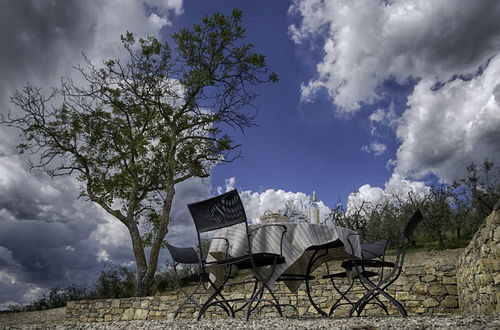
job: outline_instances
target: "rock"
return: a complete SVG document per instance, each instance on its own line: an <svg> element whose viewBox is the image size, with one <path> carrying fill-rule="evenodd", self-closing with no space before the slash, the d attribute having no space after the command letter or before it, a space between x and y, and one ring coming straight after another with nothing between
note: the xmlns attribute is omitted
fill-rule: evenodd
<svg viewBox="0 0 500 330"><path fill-rule="evenodd" d="M423 306L428 308L430 307L434 307L439 306L439 302L437 301L433 298L428 298L422 302L422 304Z"/></svg>

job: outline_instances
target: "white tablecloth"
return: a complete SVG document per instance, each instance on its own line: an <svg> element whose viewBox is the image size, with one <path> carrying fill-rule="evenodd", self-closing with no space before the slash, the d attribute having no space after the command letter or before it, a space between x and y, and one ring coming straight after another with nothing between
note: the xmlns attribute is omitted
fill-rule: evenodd
<svg viewBox="0 0 500 330"><path fill-rule="evenodd" d="M348 235L356 232L351 230L333 225L279 222L275 224L285 225L287 230L283 240L283 252L286 262L277 265L274 273L270 280L269 284L273 284L281 274L300 274L305 275L308 263L314 251L306 249L314 246L318 246L339 240L344 244L340 247L330 249L328 255L319 260L313 267L313 269L328 260L342 260L352 256L361 257L360 243L357 235L350 236L351 245L348 242ZM252 243L252 252L257 253L261 252L280 253L280 242L282 227L268 226L254 232ZM220 231L214 236L227 238L230 243L228 253L232 258L247 254L248 246L245 225L241 224ZM216 239L211 242L207 261L224 259L227 245L224 240ZM213 274L216 282L224 276L225 267L208 267L209 271ZM288 288L293 292L301 285L299 281L284 281ZM251 230L266 224L249 226ZM352 253L350 246L352 245L354 249Z"/></svg>

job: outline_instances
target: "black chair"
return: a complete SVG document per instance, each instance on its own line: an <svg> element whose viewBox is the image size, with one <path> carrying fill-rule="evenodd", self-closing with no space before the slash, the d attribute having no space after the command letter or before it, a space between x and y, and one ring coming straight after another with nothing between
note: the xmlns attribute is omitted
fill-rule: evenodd
<svg viewBox="0 0 500 330"><path fill-rule="evenodd" d="M360 279L358 273L350 271L345 271L333 273L330 273L328 263L326 265L327 274L322 276L323 279L329 279L334 288L340 296L333 304L330 309L328 314L322 313L323 316L331 316L337 308L343 305L355 306L355 302L348 298L348 294L352 292L355 284L359 283L366 293L370 290ZM385 252L388 242L387 238L371 243L361 243L361 249L362 259L365 260L376 259L384 261ZM375 296L373 304L375 304L382 308L388 316L388 311L384 304ZM366 278L371 278L379 275L380 274L367 270L363 270L363 276ZM375 236L369 235L364 235L363 239L372 238ZM347 282L347 287L341 285ZM338 280L341 283L337 283Z"/></svg>
<svg viewBox="0 0 500 330"><path fill-rule="evenodd" d="M387 292L388 287L397 280L401 273L403 267L406 249L412 238L414 230L423 218L422 214L418 208L407 223L401 234L400 240L397 243L397 254L394 262L386 261L383 256L376 258L372 258L366 259L364 255L361 259L354 258L344 261L341 266L346 269L346 273L351 273L353 277L357 277L368 290L363 297L358 300L352 307L349 314L351 317L355 311L358 316L363 312L364 308L374 300L383 305L382 301L377 297L381 296L385 297L390 303L394 305L403 317L407 317L407 312L403 305ZM387 308L384 309L387 314Z"/></svg>
<svg viewBox="0 0 500 330"><path fill-rule="evenodd" d="M279 302L273 291L268 284L277 264L284 263L285 259L282 253L282 244L284 235L286 231L286 226L278 224L265 224L250 230L243 205L237 191L233 190L221 195L197 203L187 204L194 221L200 246L202 242L200 234L237 225L243 225L246 233L247 254L233 257L229 255L229 247L231 243L227 238L212 237L212 240L221 239L225 241L226 247L226 252L223 259L209 262L203 257L200 250L200 257L203 268L210 267L225 267L225 278L218 284L208 279L214 291L203 305L198 316L199 321L209 307L223 303L230 308L228 315L233 317L238 310L247 307L246 320L262 301L266 301L275 307L279 314L283 315ZM255 277L255 286L250 299L246 300L244 306L234 310L231 304L242 299L215 299L220 296L234 269L233 267L240 269L252 269ZM280 253L268 252L254 252L252 248L252 239L260 229L271 226L281 227L280 248ZM273 299L262 299L264 290L269 292ZM259 267L269 266L263 271Z"/></svg>
<svg viewBox="0 0 500 330"><path fill-rule="evenodd" d="M193 307L196 309L201 310L202 306L195 300L195 295L204 294L208 293L209 276L203 267L198 254L193 247L177 247L168 243L166 244L173 261L173 267L176 284L179 290L184 294L185 298L183 302L178 307L174 315L174 320L182 310L186 308ZM179 269L179 266L183 266L185 265L189 265L193 267L186 272ZM227 306L222 302L218 305L228 313L228 306ZM185 288L187 287L195 287L189 292Z"/></svg>
<svg viewBox="0 0 500 330"><path fill-rule="evenodd" d="M198 254L194 248L190 247L179 248L167 243L166 245L172 258L175 282L178 288L185 296L185 300L178 307L174 315L174 320L183 309L194 306L196 308L201 309L201 305L194 299L194 295L198 293L200 288L205 288L204 283L208 282L207 276L203 272L200 267L201 263ZM194 267L198 266L194 273L183 274L182 275L178 267L182 265L193 265ZM185 288L187 286L195 286L192 292L188 292Z"/></svg>

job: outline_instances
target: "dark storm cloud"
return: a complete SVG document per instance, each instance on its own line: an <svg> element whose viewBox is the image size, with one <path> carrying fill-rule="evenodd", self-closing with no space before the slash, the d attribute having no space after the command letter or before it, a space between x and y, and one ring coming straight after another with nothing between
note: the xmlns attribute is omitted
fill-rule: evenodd
<svg viewBox="0 0 500 330"><path fill-rule="evenodd" d="M9 92L13 87L18 88L25 83L34 79L41 83L41 78L58 77L61 73L61 65L72 65L71 61L80 55L82 51L89 47L92 40L88 38L81 38L82 35L92 35L95 22L89 14L90 7L86 5L86 1L73 0L61 1L0 1L0 36L3 46L0 55L0 70L2 74L0 81L0 93Z"/></svg>
<svg viewBox="0 0 500 330"><path fill-rule="evenodd" d="M210 190L211 185L209 180L193 179L184 182L176 186L176 194L174 198L172 216L172 220L169 226L169 232L167 236L167 240L174 245L181 246L192 246L196 244L197 238L194 223L188 209L187 204L206 199L211 197Z"/></svg>
<svg viewBox="0 0 500 330"><path fill-rule="evenodd" d="M26 303L42 294L45 289L73 284L90 285L106 262L117 264L129 264L133 259L129 238L123 225L110 217L90 202L77 198L80 190L75 181L69 178L53 180L37 171L28 172L26 159L16 156L15 146L19 143L17 131L0 125L0 311L9 302ZM82 61L82 51L97 65L104 59L120 57L122 48L118 37L126 31L132 31L139 35L158 35L161 28L170 23L169 15L182 13L182 1L118 0L23 0L23 1L0 1L0 35L2 39L2 48L0 54L0 113L5 114L10 110L16 111L9 102L9 98L15 90L29 83L43 87L46 91L57 85L61 77L75 77L73 67Z"/></svg>

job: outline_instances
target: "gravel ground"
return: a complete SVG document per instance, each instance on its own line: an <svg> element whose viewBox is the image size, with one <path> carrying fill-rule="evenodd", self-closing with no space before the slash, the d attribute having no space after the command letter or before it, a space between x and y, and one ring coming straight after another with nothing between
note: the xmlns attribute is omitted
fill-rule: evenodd
<svg viewBox="0 0 500 330"><path fill-rule="evenodd" d="M252 318L248 323L242 319L226 319L204 320L198 322L194 320L160 321L140 321L118 322L86 323L71 324L66 322L64 318L64 308L49 311L7 314L0 315L0 329L18 330L31 329L86 329L127 330L146 329L150 330L163 329L216 329L221 330L228 329L233 330L242 329L343 329L364 330L387 329L466 329L470 330L477 329L500 330L500 315L490 315L468 316L459 315L451 316L412 316L407 318L395 317L370 317L342 318L299 317L291 318L278 318L272 317Z"/></svg>

